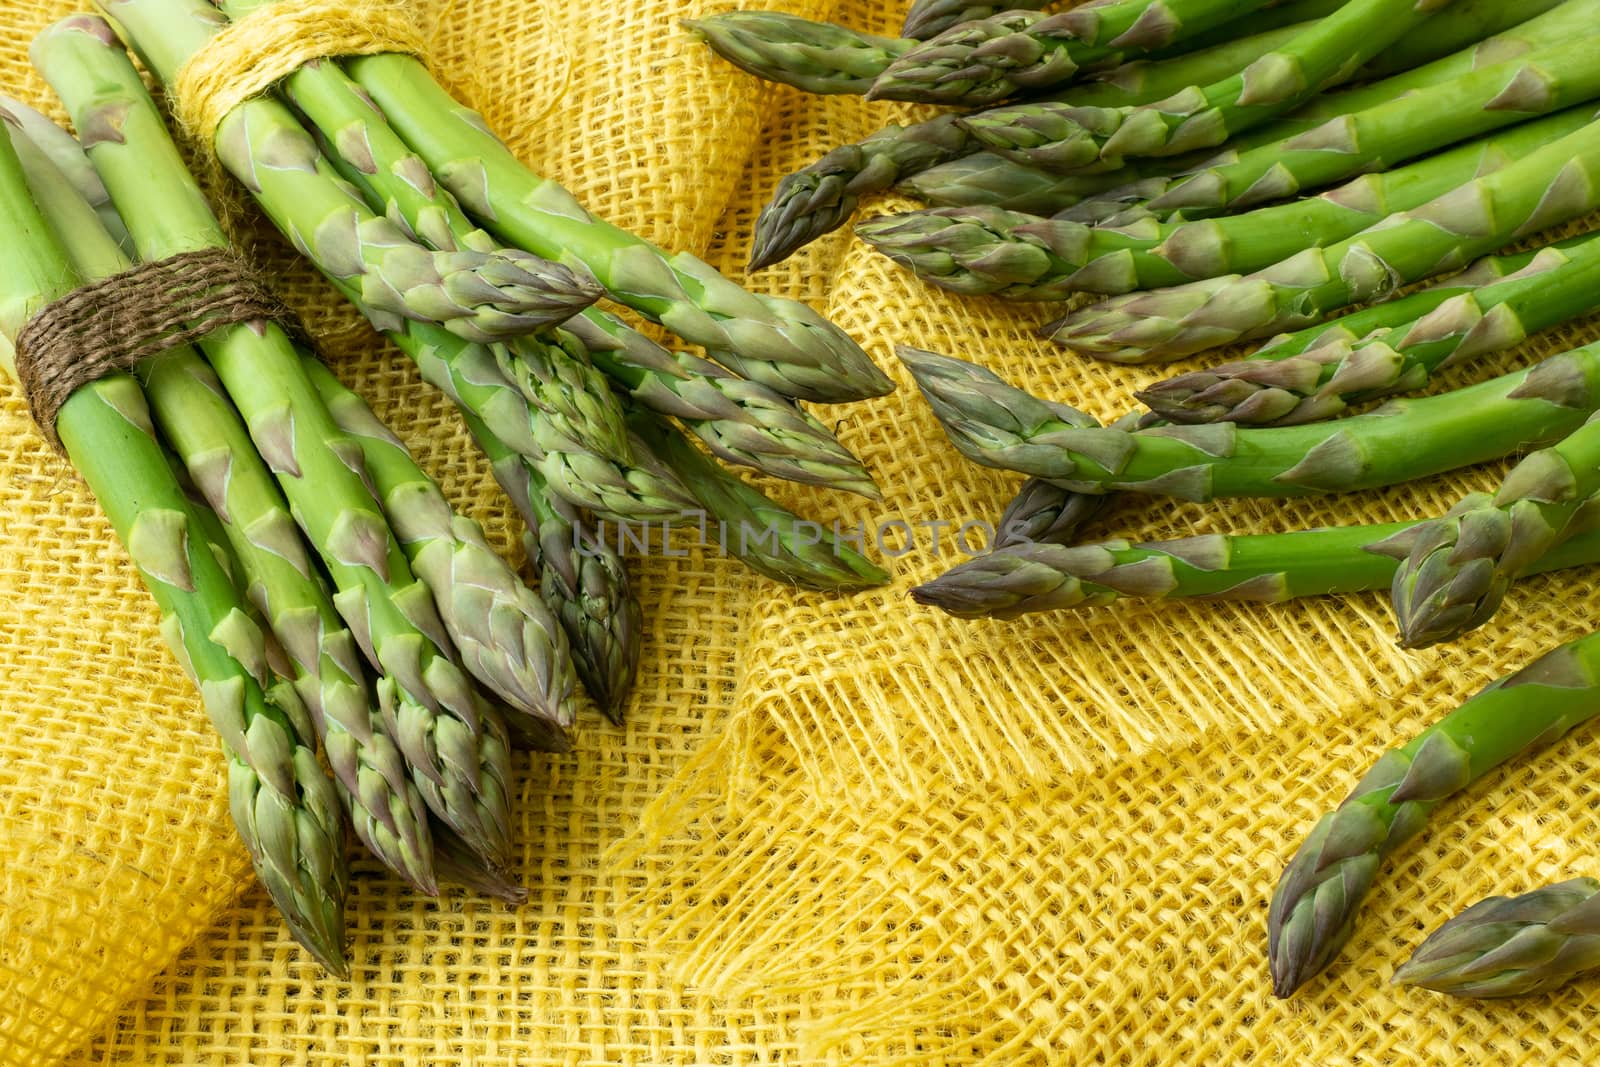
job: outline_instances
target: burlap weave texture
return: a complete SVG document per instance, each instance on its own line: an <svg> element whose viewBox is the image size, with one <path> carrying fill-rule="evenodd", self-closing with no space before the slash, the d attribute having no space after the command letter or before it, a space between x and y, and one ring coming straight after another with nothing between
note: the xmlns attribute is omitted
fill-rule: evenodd
<svg viewBox="0 0 1600 1067"><path fill-rule="evenodd" d="M904 590L955 561L921 537L889 588L849 599L792 593L703 554L639 561L648 632L639 692L622 729L589 717L575 755L518 762L521 873L533 900L519 912L459 894L427 902L362 862L351 907L353 981L328 983L282 931L228 826L220 757L197 703L156 636L155 617L91 498L40 444L13 389L0 419L0 953L0 1062L336 1064L1159 1063L1588 1063L1591 986L1528 1004L1465 1008L1385 985L1422 930L1476 898L1578 873L1599 874L1592 738L1581 734L1439 810L1434 829L1384 875L1343 961L1288 1006L1269 999L1262 928L1272 880L1316 814L1339 799L1376 755L1497 674L1586 628L1600 597L1588 571L1529 581L1494 625L1447 649L1415 655L1393 649L1387 607L1377 595L1272 608L1154 603L1001 624L961 623L912 606ZM674 23L718 6L692 0L625 0L615 3L420 3L434 64L536 168L568 185L601 215L737 273L759 205L783 173L905 111L772 89L710 60ZM895 341L951 352L1106 416L1149 374L1080 362L1031 338L1038 312L930 292L843 233L750 281L754 287L806 299L844 325L888 366ZM502 548L516 543L505 505L445 404L273 237L253 244L336 363ZM824 412L888 490L882 506L780 485L774 493L840 523L993 518L1016 481L961 461L897 367L893 397ZM1483 471L1350 499L1118 507L1091 532L1139 537L1423 516L1495 477ZM0 1L0 65L8 92L47 101L22 52L33 31L72 8L54 0ZM889 33L901 11L862 0L790 0L783 9ZM1539 340L1502 365L1597 335L1591 322Z"/></svg>

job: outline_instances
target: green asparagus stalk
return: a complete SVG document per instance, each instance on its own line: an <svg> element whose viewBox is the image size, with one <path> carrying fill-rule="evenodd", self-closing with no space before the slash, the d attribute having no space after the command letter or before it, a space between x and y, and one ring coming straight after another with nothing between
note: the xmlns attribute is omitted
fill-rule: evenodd
<svg viewBox="0 0 1600 1067"><path fill-rule="evenodd" d="M524 520L523 542L527 558L540 579L540 594L566 632L575 669L587 692L606 716L619 724L638 664L643 613L632 591L622 556L567 502L552 491L536 468L497 437L485 422L464 411L463 420L487 459L495 477Z"/></svg>
<svg viewBox="0 0 1600 1067"><path fill-rule="evenodd" d="M1328 966L1351 934L1354 917L1383 859L1423 829L1430 813L1441 802L1478 781L1499 766L1554 741L1600 713L1600 636L1590 635L1556 649L1522 670L1495 682L1405 745L1384 755L1338 809L1322 817L1286 868L1272 899L1268 922L1269 951L1274 992L1284 998Z"/></svg>
<svg viewBox="0 0 1600 1067"><path fill-rule="evenodd" d="M305 356L304 367L340 428L359 442L365 466L403 549L413 568L434 593L436 606L466 668L523 716L541 718L561 728L572 725L574 682L565 635L544 603L525 587L510 567L493 551L476 521L455 513L438 487L357 394L347 388L319 361Z"/></svg>
<svg viewBox="0 0 1600 1067"><path fill-rule="evenodd" d="M1308 247L1326 246L1366 229L1396 212L1415 208L1589 124L1590 108L1573 108L1394 170L1366 175L1325 194L1222 218L1163 223L1150 216L1124 226L1091 226L1060 219L1047 219L991 208L941 209L868 219L856 231L879 250L932 284L968 295L995 295L1014 300L1060 301L1076 292L1119 293L1178 285L1198 279L1254 271L1282 261Z"/></svg>
<svg viewBox="0 0 1600 1067"><path fill-rule="evenodd" d="M1155 362L1306 325L1341 307L1386 297L1401 285L1452 269L1513 242L1587 213L1600 203L1600 122L1592 124L1413 210L1394 214L1364 232L1324 248L1310 249L1257 273L1219 277L1172 288L1114 298L1046 327L1052 337L1073 349L1118 362Z"/></svg>
<svg viewBox="0 0 1600 1067"><path fill-rule="evenodd" d="M1125 598L1196 599L1280 603L1294 598L1382 589L1391 583L1401 558L1426 522L1417 521L1254 535L1204 535L1169 541L1138 544L1122 540L1074 546L1043 541L1011 544L961 564L910 592L915 601L959 617L1009 619L1040 611L1101 607ZM1531 574L1600 562L1600 533L1589 532L1568 540L1532 564Z"/></svg>
<svg viewBox="0 0 1600 1067"><path fill-rule="evenodd" d="M1268 203L1378 167L1386 167L1469 135L1489 122L1517 120L1516 106L1539 106L1526 93L1548 75L1536 65L1527 76L1528 86L1518 84L1519 59L1588 38L1600 13L1598 0L1566 0L1545 13L1524 10L1523 5L1498 5L1513 21L1508 25L1483 25L1496 32L1449 39L1459 50L1441 50L1435 60L1368 85L1320 97L1281 120L1237 140L1200 167L1181 168L1171 176L1151 175L1066 212L1073 221L1096 222L1132 202L1163 218L1180 210L1190 219ZM1473 0L1458 0L1411 37L1430 40L1469 13ZM1510 108L1474 109L1466 101L1492 99L1503 92ZM1593 82L1592 70L1578 74L1580 82Z"/></svg>
<svg viewBox="0 0 1600 1067"><path fill-rule="evenodd" d="M876 495L877 491L862 466L821 424L767 387L739 378L704 360L673 354L608 314L589 308L567 324L606 372L624 383L638 400L680 418L720 455L782 477ZM301 69L285 83L285 93L337 152L326 153L345 178L388 216L438 249L465 245L484 250L493 247L491 239L473 227L449 193L437 187L425 167L339 67L324 63ZM604 378L584 361L567 357L558 343L539 344L516 338L494 350L504 373L546 417L564 420L561 429L575 444L628 464L621 413ZM235 17L260 6L253 0L234 0L224 6Z"/></svg>
<svg viewBox="0 0 1600 1067"><path fill-rule="evenodd" d="M1494 896L1478 902L1433 931L1392 978L1396 984L1416 986L1459 997L1482 999L1538 994L1556 990L1600 968L1600 881L1583 876L1510 897Z"/></svg>
<svg viewBox="0 0 1600 1067"><path fill-rule="evenodd" d="M359 444L336 425L305 374L294 347L278 326L264 323L230 327L208 334L200 343L248 426L257 449L277 475L295 519L317 550L336 587L335 606L372 661L398 683L399 704L388 724L427 806L491 862L502 863L509 851L508 745L499 713L482 702L455 662L427 585L416 578L365 480ZM173 145L134 67L103 21L76 15L47 30L33 43L33 61L64 102L142 257L153 260L200 248L227 247L225 238Z"/></svg>
<svg viewBox="0 0 1600 1067"><path fill-rule="evenodd" d="M960 115L948 114L908 126L888 126L862 141L833 149L819 160L782 180L757 220L749 269L758 269L778 261L848 220L864 195L879 192L920 173L971 155L983 145L963 127ZM1259 34L1159 63L1133 62L1104 73L1098 79L1068 88L1059 98L1074 106L1116 107L1154 102L1187 85L1210 82L1232 74L1288 39L1296 30L1287 28ZM1129 180L1128 176L1107 180L1099 188L1110 188Z"/></svg>
<svg viewBox="0 0 1600 1067"><path fill-rule="evenodd" d="M144 395L131 375L114 373L77 389L60 409L55 427L70 460L94 493L160 609L163 636L196 685L222 741L228 764L230 810L256 872L296 937L324 966L341 975L349 972L342 946L347 875L342 847L342 822L334 789L319 766L312 743L295 725L306 717L291 690L272 683L264 633L254 623L227 570L200 533L193 509L157 440ZM37 209L9 137L0 136L0 212L10 236L6 270L0 273L0 332L12 340L38 309L71 290L79 282L57 238ZM0 364L8 375L17 376L10 341L0 347Z"/></svg>
<svg viewBox="0 0 1600 1067"><path fill-rule="evenodd" d="M1017 0L1001 6L973 3L968 0L914 0L908 9L901 31L903 37L915 40L928 40L959 24L993 16L1007 10L1041 10L1049 6L1052 0Z"/></svg>
<svg viewBox="0 0 1600 1067"><path fill-rule="evenodd" d="M879 74L897 57L916 45L912 40L887 38L828 23L772 11L733 11L712 13L698 19L682 19L682 25L724 59L748 73L764 79L787 84L814 94L866 94Z"/></svg>
<svg viewBox="0 0 1600 1067"><path fill-rule="evenodd" d="M507 242L555 258L583 263L617 299L693 343L704 345L712 357L729 368L790 398L829 402L883 395L893 384L843 332L800 303L748 293L700 260L684 253L667 254L641 239L592 217L566 190L529 172L483 124L481 118L455 101L410 56L382 55L347 60L347 70L377 103L393 127L425 161L434 174L478 220Z"/></svg>
<svg viewBox="0 0 1600 1067"><path fill-rule="evenodd" d="M109 195L75 138L39 111L9 97L0 94L0 109L9 113L21 136L49 161L80 198L94 209L103 230L113 238L124 253L131 251L131 243L121 218L110 201Z"/></svg>
<svg viewBox="0 0 1600 1067"><path fill-rule="evenodd" d="M1051 15L1011 10L986 19L965 22L895 57L873 84L868 97L938 103L975 105L995 101L1020 92L1042 90L1074 78L1082 69L1114 65L1143 53L1156 52L1266 6L1267 0L1118 0L1112 3L1077 8Z"/></svg>
<svg viewBox="0 0 1600 1067"><path fill-rule="evenodd" d="M1273 497L1347 491L1394 484L1507 455L1533 444L1557 440L1576 429L1600 403L1600 349L1600 343L1556 355L1532 368L1440 396L1394 401L1377 411L1334 422L1276 428L1241 428L1225 423L1202 426L1163 426L1136 431L1086 425L1083 414L1015 389L987 370L962 361L902 346L898 350L955 446L973 462L1045 478L1073 490L1092 493L1125 490L1198 501L1237 496Z"/></svg>
<svg viewBox="0 0 1600 1067"><path fill-rule="evenodd" d="M718 546L768 578L809 589L845 591L887 583L889 575L817 522L801 518L757 491L698 451L681 433L655 414L635 408L628 423L645 447L692 488L703 510L699 514L702 543L715 536Z"/></svg>
<svg viewBox="0 0 1600 1067"><path fill-rule="evenodd" d="M311 711L316 729L305 743L322 740L342 801L360 838L382 861L425 893L436 893L424 803L406 776L404 761L371 702L355 641L338 617L316 577L290 510L211 368L191 348L182 347L145 362L137 372L165 440L177 451L190 477L220 524L249 599L262 613L293 667L286 673ZM90 282L119 273L130 265L115 239L104 231L97 216L56 167L33 147L31 127L26 138L12 139L40 209L64 243L78 276ZM73 140L78 159L88 162Z"/></svg>
<svg viewBox="0 0 1600 1067"><path fill-rule="evenodd" d="M1036 165L1068 171L1095 165L1114 165L1123 158L1173 155L1213 147L1296 108L1325 89L1350 79L1368 59L1420 26L1440 4L1424 0L1354 0L1230 77L1203 86L1193 85L1152 104L1131 108L1089 108L1054 105L1018 105L971 117L964 126L989 147Z"/></svg>
<svg viewBox="0 0 1600 1067"><path fill-rule="evenodd" d="M895 188L935 206L956 207L982 205L1041 215L1052 215L1124 187L1134 175L1152 169L1168 172L1174 169L1170 160L1131 160L1119 170L1058 176L987 152L980 152L938 165L901 179ZM1146 163L1157 164L1153 169L1137 165Z"/></svg>
<svg viewBox="0 0 1600 1067"><path fill-rule="evenodd" d="M1411 553L1394 578L1392 593L1404 647L1425 647L1460 635L1485 623L1498 609L1513 582L1534 562L1571 534L1590 493L1600 488L1600 421L1591 420L1558 443L1527 456L1508 474L1494 494L1471 494L1420 533Z"/></svg>
<svg viewBox="0 0 1600 1067"><path fill-rule="evenodd" d="M1459 291L1429 310L1397 325L1359 335L1342 330L1298 354L1247 359L1168 379L1136 394L1156 413L1172 421L1187 423L1222 421L1258 425L1291 425L1335 417L1354 404L1422 388L1438 371L1515 346L1533 334L1591 311L1600 277L1600 235L1587 235L1522 257L1528 264L1495 282Z"/></svg>

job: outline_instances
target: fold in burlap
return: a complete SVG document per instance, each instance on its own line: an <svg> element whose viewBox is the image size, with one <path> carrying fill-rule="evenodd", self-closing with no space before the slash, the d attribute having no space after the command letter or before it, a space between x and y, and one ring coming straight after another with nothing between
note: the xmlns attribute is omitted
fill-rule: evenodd
<svg viewBox="0 0 1600 1067"><path fill-rule="evenodd" d="M1432 829L1386 870L1339 967L1289 1006L1270 1000L1263 956L1265 901L1279 869L1317 813L1336 802L1383 747L1421 727L1479 684L1589 626L1600 592L1587 570L1528 581L1493 625L1442 651L1399 653L1379 594L1276 607L1147 603L998 624L963 624L913 606L905 589L951 563L924 548L895 562L895 585L850 599L791 593L700 554L640 563L649 632L638 696L620 730L589 717L576 754L519 762L521 871L533 901L518 912L459 894L423 901L363 861L351 908L355 979L325 982L252 886L221 801L222 762L110 532L76 484L40 459L14 398L0 423L8 529L0 534L0 719L0 1038L5 1062L498 1063L1234 1063L1589 1062L1587 986L1525 1004L1464 1006L1385 985L1424 929L1478 897L1599 869L1589 736L1575 737L1440 808ZM534 166L569 185L602 215L736 272L758 208L781 173L903 111L770 89L710 61L672 25L709 7L662 0L609 7L548 2L423 5L435 62ZM885 360L894 341L953 352L1103 415L1155 373L1090 365L1030 337L1043 312L934 294L841 233L751 281L823 308ZM823 412L872 466L889 494L881 507L783 485L773 491L825 519L961 520L995 516L1016 480L962 462L897 369L896 396ZM338 365L502 547L515 542L504 504L446 408L279 244L265 242L287 294ZM1495 477L1490 469L1346 500L1119 505L1096 530L1139 537L1422 516ZM845 0L835 17L866 29L893 30L893 6ZM1538 341L1500 366L1596 334L1592 322ZM23 7L30 28L65 7ZM18 71L17 43L6 39L0 67ZM827 0L784 7L825 16Z"/></svg>

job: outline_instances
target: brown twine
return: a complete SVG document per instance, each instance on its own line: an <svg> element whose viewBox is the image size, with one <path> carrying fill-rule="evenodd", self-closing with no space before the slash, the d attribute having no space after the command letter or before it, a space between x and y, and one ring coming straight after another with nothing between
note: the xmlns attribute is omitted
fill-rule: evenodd
<svg viewBox="0 0 1600 1067"><path fill-rule="evenodd" d="M230 250L213 248L182 253L140 265L76 289L42 308L20 329L15 342L15 367L33 418L53 448L63 450L54 426L61 406L79 387L110 374L125 370L168 349L192 342L223 326L252 321L272 321L298 334L298 317L269 291L256 272Z"/></svg>

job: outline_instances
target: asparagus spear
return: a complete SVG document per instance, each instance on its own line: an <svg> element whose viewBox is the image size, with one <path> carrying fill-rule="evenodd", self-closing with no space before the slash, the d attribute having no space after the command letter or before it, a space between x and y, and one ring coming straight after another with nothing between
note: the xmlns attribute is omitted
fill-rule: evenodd
<svg viewBox="0 0 1600 1067"><path fill-rule="evenodd" d="M1479 901L1432 932L1393 977L1395 984L1412 985L1465 998L1498 998L1551 992L1600 968L1600 881L1582 876L1510 897L1495 896Z"/></svg>
<svg viewBox="0 0 1600 1067"><path fill-rule="evenodd" d="M1066 212L1075 221L1094 222L1131 201L1162 217L1181 210L1189 219L1259 205L1358 174L1374 166L1385 167L1465 136L1469 130L1500 118L1514 121L1516 113L1502 116L1464 106L1458 90L1483 88L1485 67L1515 75L1517 58L1589 38L1600 9L1598 0L1566 0L1542 15L1518 5L1499 5L1513 20L1506 26L1485 25L1495 36L1474 35L1449 41L1458 48L1436 52L1444 57L1366 86L1327 95L1234 144L1199 167L1181 168L1173 174L1144 176L1090 204L1080 204ZM1411 37L1431 40L1470 13L1471 0L1458 0ZM1522 96L1513 76L1497 82L1487 79L1494 93L1508 91L1507 103ZM1534 85L1545 75L1536 67L1528 77ZM1592 81L1593 72L1580 73L1579 80Z"/></svg>
<svg viewBox="0 0 1600 1067"><path fill-rule="evenodd" d="M1300 352L1277 351L1168 379L1136 394L1156 413L1172 421L1188 423L1222 421L1262 425L1290 425L1335 417L1353 404L1421 388L1439 370L1517 345L1530 335L1591 311L1596 284L1600 284L1600 235L1587 235L1516 258L1527 262L1521 268L1479 288L1450 286L1415 304L1418 313L1391 326L1363 333L1318 331L1323 339ZM1456 294L1434 302L1431 297L1452 291Z"/></svg>
<svg viewBox="0 0 1600 1067"><path fill-rule="evenodd" d="M892 125L857 143L840 146L805 168L783 179L758 218L750 260L752 270L777 262L818 237L839 227L854 213L861 197L884 189L924 171L971 155L982 147L981 142L966 130L959 116L951 114L903 127ZM1289 38L1294 29L1283 29L1232 41L1193 54L1158 63L1130 63L1107 72L1098 80L1069 88L1060 98L1076 106L1112 107L1154 102L1185 86L1226 77ZM1120 185L1126 178L1107 182Z"/></svg>
<svg viewBox="0 0 1600 1067"><path fill-rule="evenodd" d="M1582 40L1555 46L1402 96L1375 107L1334 118L1276 143L1282 152L1263 179L1269 187L1253 187L1241 195L1252 202L1292 195L1302 188L1320 187L1375 167L1388 167L1444 146L1468 140L1524 120L1529 114L1545 114L1592 100L1600 93L1600 76L1592 62L1592 41ZM1065 108L1025 105L967 117L962 123L991 150L1030 165L1069 172L1099 160L1100 146ZM1151 201L1150 210L1160 214L1192 197L1202 198L1201 209L1214 205L1216 191L1190 179L1170 195ZM1206 168L1209 174L1239 172L1236 164Z"/></svg>
<svg viewBox="0 0 1600 1067"><path fill-rule="evenodd" d="M772 11L733 11L712 13L698 19L684 19L681 24L723 58L748 73L767 80L784 83L815 94L865 94L878 76L895 58L916 45L912 40L887 38L828 23Z"/></svg>
<svg viewBox="0 0 1600 1067"><path fill-rule="evenodd" d="M1591 420L1558 443L1527 456L1508 474L1494 494L1471 494L1420 533L1412 551L1394 578L1392 593L1404 647L1425 647L1460 635L1485 623L1498 609L1511 585L1533 562L1572 534L1588 495L1600 486L1600 421Z"/></svg>
<svg viewBox="0 0 1600 1067"><path fill-rule="evenodd" d="M0 109L8 113L19 134L50 162L59 172L59 178L68 183L78 196L93 208L104 231L110 235L125 253L132 247L120 216L110 202L109 195L75 138L39 111L9 97L0 94Z"/></svg>
<svg viewBox="0 0 1600 1067"><path fill-rule="evenodd" d="M1118 0L1112 3L1077 8L1051 15L1011 10L989 18L962 23L894 58L877 78L868 95L877 98L974 105L998 100L1022 91L1043 89L1067 81L1088 67L1113 65L1142 53L1155 52L1267 6L1267 0Z"/></svg>
<svg viewBox="0 0 1600 1067"><path fill-rule="evenodd" d="M1040 611L1101 607L1128 597L1169 599L1188 598L1278 603L1301 597L1382 589L1389 585L1404 554L1426 522L1416 521L1256 535L1207 535L1138 544L1122 540L1074 546L1042 541L1011 544L963 563L911 591L915 601L959 617L1009 619ZM1588 565L1600 560L1600 533L1588 532L1570 539L1533 563L1529 574Z"/></svg>
<svg viewBox="0 0 1600 1067"><path fill-rule="evenodd" d="M588 350L584 360L565 357L559 343L537 345L517 338L494 350L507 379L523 385L524 395L548 418L562 419L561 433L597 454L628 463L621 413L604 378L584 361L593 355L608 374L624 383L643 402L681 418L723 456L784 477L876 495L877 491L862 466L822 425L767 387L739 378L702 359L670 353L610 315L589 308L568 323ZM436 247L492 247L492 240L473 227L449 193L437 187L421 161L393 132L372 104L335 64L321 63L299 71L284 84L288 97L337 151L326 153L347 179L390 218ZM234 0L224 6L230 14L241 15L259 6L254 0Z"/></svg>
<svg viewBox="0 0 1600 1067"><path fill-rule="evenodd" d="M436 893L425 806L406 776L404 762L371 702L354 640L339 619L319 582L283 497L211 368L186 346L145 362L137 372L166 441L176 450L221 527L247 593L286 652L298 694L310 708L315 728L306 745L322 740L343 803L361 840L386 864L425 893ZM77 275L91 282L128 268L126 255L59 170L34 148L29 138L12 138L40 210L62 238ZM88 162L73 140L78 159Z"/></svg>
<svg viewBox="0 0 1600 1067"><path fill-rule="evenodd" d="M365 465L406 556L435 595L435 603L467 669L524 716L542 718L564 729L573 723L572 699L574 683L565 636L543 601L526 588L507 564L490 548L478 523L455 513L438 487L356 393L347 388L317 360L305 356L302 363L338 425L360 444Z"/></svg>
<svg viewBox="0 0 1600 1067"><path fill-rule="evenodd" d="M1418 207L1537 148L1586 126L1591 115L1589 108L1573 108L1395 170L1365 175L1325 194L1222 218L1165 223L1149 216L1123 226L1091 226L990 208L939 209L873 218L858 225L856 232L886 255L933 284L967 295L996 295L1013 300L1060 301L1077 292L1119 293L1177 285L1196 279L1263 269L1308 248L1325 246L1359 232L1394 213Z"/></svg>
<svg viewBox="0 0 1600 1067"><path fill-rule="evenodd" d="M1193 85L1152 104L1131 108L1096 108L1017 105L970 118L965 127L992 149L1021 155L1023 161L1069 171L1093 165L1112 165L1127 157L1172 155L1215 146L1296 108L1325 89L1350 79L1369 58L1422 24L1440 4L1422 0L1354 0L1232 76L1203 86Z"/></svg>
<svg viewBox="0 0 1600 1067"><path fill-rule="evenodd" d="M1355 914L1383 859L1422 830L1434 807L1514 758L1554 741L1600 713L1600 636L1590 635L1558 648L1514 674L1498 680L1404 746L1384 754L1339 808L1321 818L1286 868L1273 896L1267 926L1274 993L1285 998L1328 965L1351 934Z"/></svg>
<svg viewBox="0 0 1600 1067"><path fill-rule="evenodd" d="M455 102L410 56L384 55L349 59L346 69L377 103L393 127L425 161L442 184L476 217L504 240L536 252L585 264L617 299L693 343L702 344L716 361L791 398L829 402L883 395L893 384L843 332L800 303L748 293L700 260L684 253L667 254L645 241L592 217L565 189L526 170L474 113Z"/></svg>
<svg viewBox="0 0 1600 1067"><path fill-rule="evenodd" d="M302 368L298 354L278 326L262 323L228 327L205 336L201 346L244 418L259 452L277 475L295 519L317 550L338 591L333 602L373 662L397 681L399 702L387 723L428 806L491 863L502 863L509 850L508 747L500 713L484 705L451 657L451 648L426 585L417 579L367 486L359 445L334 423ZM103 21L76 15L47 30L33 43L34 64L61 96L142 257L155 260L188 250L226 246L225 238L171 142L137 72Z"/></svg>
<svg viewBox="0 0 1600 1067"><path fill-rule="evenodd" d="M1041 10L1051 5L1051 0L1016 0L1001 6L988 5L967 0L914 0L908 9L901 31L903 37L916 40L928 40L958 24L989 17L1007 10Z"/></svg>
<svg viewBox="0 0 1600 1067"><path fill-rule="evenodd" d="M650 412L634 409L628 423L645 447L692 488L701 506L701 539L709 539L711 523L716 524L716 540L720 547L760 573L775 580L812 589L845 591L887 583L889 575L816 522L799 518L705 456L668 423Z"/></svg>
<svg viewBox="0 0 1600 1067"><path fill-rule="evenodd" d="M1036 214L1050 215L1125 186L1132 175L1150 169L1136 164L1153 163L1163 172L1173 169L1168 160L1131 160L1126 167L1111 171L1066 175L1056 175L1009 160L993 153L978 152L903 178L896 187L932 205L953 207L983 205Z"/></svg>
<svg viewBox="0 0 1600 1067"><path fill-rule="evenodd" d="M1600 122L1592 124L1413 210L1393 215L1363 232L1322 249L1310 249L1255 274L1226 276L1153 292L1116 297L1046 327L1052 337L1075 349L1118 362L1154 362L1309 324L1337 308L1385 297L1403 284L1446 271L1517 240L1582 215L1600 204Z"/></svg>
<svg viewBox="0 0 1600 1067"><path fill-rule="evenodd" d="M602 712L614 722L619 722L637 669L643 613L632 591L622 556L571 505L553 492L535 467L496 436L486 423L466 411L463 420L489 462L495 477L524 520L523 543L527 557L540 579L540 594L566 632L576 673Z"/></svg>
<svg viewBox="0 0 1600 1067"><path fill-rule="evenodd" d="M1600 347L1599 343L1551 357L1533 368L1441 396L1395 401L1374 412L1334 422L1277 428L1239 428L1229 424L1156 427L1135 432L1085 425L1083 414L1010 387L990 371L962 361L902 346L898 350L956 447L973 462L1042 477L1073 490L1091 493L1126 490L1199 501L1236 496L1271 497L1347 491L1393 484L1510 454L1528 445L1558 439L1576 429L1600 403Z"/></svg>
<svg viewBox="0 0 1600 1067"><path fill-rule="evenodd" d="M296 937L323 964L340 975L348 973L342 944L347 880L338 801L297 721L305 717L291 690L272 684L263 632L252 620L227 571L198 530L195 515L157 439L142 390L130 375L114 373L77 389L60 409L55 427L70 460L95 494L160 609L164 637L193 680L222 739L228 765L230 809L255 870ZM0 136L0 213L10 236L6 269L0 273L0 332L12 339L39 308L74 288L79 282L57 238L36 207L9 137ZM0 347L0 368L17 376L10 341Z"/></svg>

